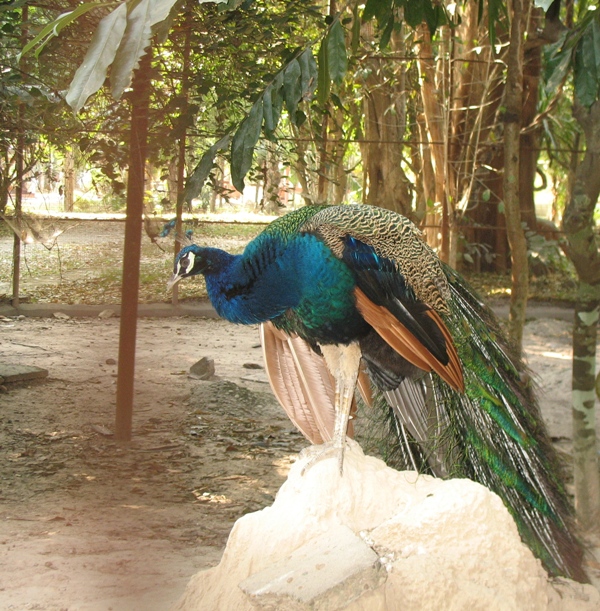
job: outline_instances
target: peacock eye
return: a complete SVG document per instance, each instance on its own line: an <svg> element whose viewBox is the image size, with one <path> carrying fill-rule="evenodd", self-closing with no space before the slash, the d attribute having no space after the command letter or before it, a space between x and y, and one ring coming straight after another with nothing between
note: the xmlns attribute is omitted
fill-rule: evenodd
<svg viewBox="0 0 600 611"><path fill-rule="evenodd" d="M184 257L183 257L180 263L182 270L184 274L188 274L192 271L194 264L194 260L195 258L193 253L189 253Z"/></svg>

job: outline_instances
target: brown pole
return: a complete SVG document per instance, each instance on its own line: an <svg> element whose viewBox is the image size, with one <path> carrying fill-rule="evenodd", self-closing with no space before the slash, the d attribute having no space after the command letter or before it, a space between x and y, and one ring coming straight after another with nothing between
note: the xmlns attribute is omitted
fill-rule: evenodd
<svg viewBox="0 0 600 611"><path fill-rule="evenodd" d="M22 200L24 177L24 171L23 157L24 153L23 110L22 103L19 103L18 115L19 117L19 132L17 136L17 140L15 154L15 163L16 177L14 206L15 212L15 225L18 231L21 231L22 221ZM20 304L20 278L21 256L21 239L19 233L14 231L13 246L13 266L12 289L12 306L17 309Z"/></svg>
<svg viewBox="0 0 600 611"><path fill-rule="evenodd" d="M15 207L15 224L18 230L21 231L22 221L22 201L24 182L24 160L25 138L24 102L20 101L18 105L18 130L15 153L15 172L16 176L14 209ZM13 241L13 265L12 288L12 306L17 309L20 304L20 279L21 257L21 237L15 231ZM28 6L22 6L22 18L21 49L25 46L27 39ZM20 63L21 69L25 65L22 57Z"/></svg>
<svg viewBox="0 0 600 611"><path fill-rule="evenodd" d="M182 233L183 196L184 194L185 167L185 158L186 136L185 130L179 141L179 147L177 173L177 181L178 185L177 192L176 215L174 250L174 256L177 255L182 246L180 237ZM178 283L172 287L172 305L177 305L179 300L178 297Z"/></svg>
<svg viewBox="0 0 600 611"><path fill-rule="evenodd" d="M143 207L145 180L145 165L147 150L148 118L152 51L150 47L142 58L133 78L130 139L129 148L129 166L127 190L127 212L125 228L121 309L116 404L115 439L123 441L131 441L132 425L136 339L138 306L140 257L143 220Z"/></svg>
<svg viewBox="0 0 600 611"><path fill-rule="evenodd" d="M177 255L181 247L181 242L180 237L182 233L183 200L185 187L185 161L187 128L183 127L179 142L177 169L177 194L175 235L174 246L174 256ZM190 72L189 60L191 48L191 12L188 10L185 17L185 37L183 55L183 68L181 94L184 100L181 115L184 118L188 111L188 96ZM172 288L172 305L178 305L178 291L179 285L175 284Z"/></svg>

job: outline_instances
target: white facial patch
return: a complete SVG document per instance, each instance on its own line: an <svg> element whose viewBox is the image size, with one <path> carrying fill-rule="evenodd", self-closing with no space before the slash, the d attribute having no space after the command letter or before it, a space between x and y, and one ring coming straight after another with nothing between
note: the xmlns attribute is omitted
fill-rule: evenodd
<svg viewBox="0 0 600 611"><path fill-rule="evenodd" d="M178 263L178 275L184 275L190 273L192 270L194 265L195 257L194 253L190 252L185 255Z"/></svg>

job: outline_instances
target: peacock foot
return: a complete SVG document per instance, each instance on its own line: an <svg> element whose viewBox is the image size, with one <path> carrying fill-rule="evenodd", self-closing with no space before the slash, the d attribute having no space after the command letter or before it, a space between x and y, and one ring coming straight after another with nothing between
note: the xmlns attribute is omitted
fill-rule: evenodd
<svg viewBox="0 0 600 611"><path fill-rule="evenodd" d="M341 445L335 441L329 441L319 445L313 445L303 449L300 454L300 458L307 460L301 472L303 475L318 462L325 459L337 456L340 474L343 475L343 469L344 453L347 447L352 447L346 441Z"/></svg>

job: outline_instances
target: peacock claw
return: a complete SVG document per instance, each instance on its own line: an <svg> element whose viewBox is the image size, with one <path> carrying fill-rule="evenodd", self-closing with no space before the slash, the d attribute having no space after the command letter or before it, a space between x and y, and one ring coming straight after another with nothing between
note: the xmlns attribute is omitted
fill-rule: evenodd
<svg viewBox="0 0 600 611"><path fill-rule="evenodd" d="M343 476L343 466L345 449L351 446L346 442L341 446L333 441L329 441L319 445L313 445L303 449L300 454L300 459L306 459L306 462L302 469L301 474L302 476L318 462L324 459L335 456L337 454L340 476Z"/></svg>

